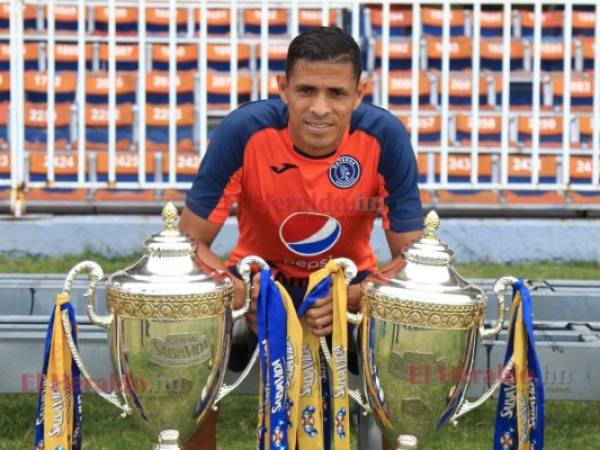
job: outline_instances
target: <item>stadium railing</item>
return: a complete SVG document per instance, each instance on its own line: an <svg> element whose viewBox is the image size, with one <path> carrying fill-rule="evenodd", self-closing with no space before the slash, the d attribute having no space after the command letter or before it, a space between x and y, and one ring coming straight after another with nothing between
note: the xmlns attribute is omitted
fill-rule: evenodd
<svg viewBox="0 0 600 450"><path fill-rule="evenodd" d="M278 96L274 76L283 70L287 44L298 32L319 24L336 24L351 33L364 53L364 77L370 81L365 100L388 109L405 123L420 163L422 197L429 206L456 208L532 209L600 210L600 125L600 91L599 0L502 2L487 0L364 2L358 0L302 1L219 0L135 2L131 0L90 1L78 0L0 0L0 205L18 215L24 204L51 212L59 207L75 208L142 201L155 206L167 196L180 199L194 177L188 161L201 161L212 131L226 113L244 102Z"/></svg>

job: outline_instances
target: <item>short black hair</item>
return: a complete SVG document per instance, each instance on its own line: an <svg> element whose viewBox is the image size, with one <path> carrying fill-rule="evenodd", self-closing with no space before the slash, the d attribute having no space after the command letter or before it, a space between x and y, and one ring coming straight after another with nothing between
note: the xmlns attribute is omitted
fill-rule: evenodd
<svg viewBox="0 0 600 450"><path fill-rule="evenodd" d="M285 72L288 79L297 60L301 59L305 59L312 62L318 61L345 62L351 62L353 66L355 78L358 83L362 69L360 50L357 44L352 37L340 28L333 26L323 26L310 29L300 34L293 39L289 46L285 66Z"/></svg>

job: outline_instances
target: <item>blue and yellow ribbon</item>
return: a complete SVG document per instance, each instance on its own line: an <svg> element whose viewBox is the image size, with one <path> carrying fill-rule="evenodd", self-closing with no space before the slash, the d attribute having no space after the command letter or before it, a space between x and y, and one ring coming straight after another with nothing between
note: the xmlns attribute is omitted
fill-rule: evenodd
<svg viewBox="0 0 600 450"><path fill-rule="evenodd" d="M35 436L34 450L79 450L81 446L81 414L80 375L79 370L73 359L62 323L62 313L66 311L70 321L73 342L77 342L77 329L74 310L71 304L68 294L63 293L56 296L56 304L50 318L45 343L41 385L36 413Z"/></svg>
<svg viewBox="0 0 600 450"><path fill-rule="evenodd" d="M535 349L535 341L533 331L533 319L531 299L525 283L521 279L513 284L513 299L510 317L509 336L505 360L506 365L512 357L514 364L513 368L501 385L498 403L494 441L494 450L538 450L543 449L544 426L544 393L542 375Z"/></svg>

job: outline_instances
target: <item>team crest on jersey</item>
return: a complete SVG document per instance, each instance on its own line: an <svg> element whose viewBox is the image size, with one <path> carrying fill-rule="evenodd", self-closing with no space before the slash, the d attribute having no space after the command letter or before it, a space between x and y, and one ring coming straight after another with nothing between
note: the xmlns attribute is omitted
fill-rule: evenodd
<svg viewBox="0 0 600 450"><path fill-rule="evenodd" d="M361 172L361 167L358 161L354 157L346 155L342 155L334 162L329 171L329 178L333 185L344 190L351 187L359 180Z"/></svg>
<svg viewBox="0 0 600 450"><path fill-rule="evenodd" d="M286 218L280 226L279 231L280 239L289 250L298 255L305 256L314 256L322 253L330 249L337 242L341 235L341 224L334 218L325 214L309 212L299 212L292 214Z"/></svg>

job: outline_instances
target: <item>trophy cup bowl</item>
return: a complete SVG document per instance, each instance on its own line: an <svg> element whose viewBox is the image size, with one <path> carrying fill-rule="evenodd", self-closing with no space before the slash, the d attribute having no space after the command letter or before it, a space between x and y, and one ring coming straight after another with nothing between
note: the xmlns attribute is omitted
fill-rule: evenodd
<svg viewBox="0 0 600 450"><path fill-rule="evenodd" d="M453 252L435 236L440 220L433 210L426 218L424 235L403 252L405 258L368 277L362 284L362 312L357 315L348 314L348 320L360 326L361 369L366 401L358 390L348 392L367 412L372 413L386 440L399 449L414 449L423 447L447 420L453 421L463 414L483 403L500 384L500 377L478 401L471 403L464 400L477 347L481 339L496 336L501 329L504 319L504 289L515 280L509 277L498 280L494 286L498 302L497 319L492 329L483 329L487 299L482 290L469 284L452 268ZM346 272L355 273L357 269L352 262L345 260ZM503 369L503 375L512 368L512 361Z"/></svg>
<svg viewBox="0 0 600 450"><path fill-rule="evenodd" d="M91 280L90 287L86 294L88 315L92 323L107 329L113 369L119 385L118 393L107 394L100 390L90 377L77 351L76 345L70 340L69 344L83 375L100 395L122 410L124 416L130 414L137 426L156 442L154 449L175 450L191 435L210 410L226 395L235 389L248 374L256 358L256 353L236 382L229 387L222 384L229 356L233 322L243 316L249 307L250 297L249 271L251 263L262 262L261 258L251 257L240 261L239 270L246 283L246 304L239 310L232 310L234 288L230 277L225 271L213 269L196 260L196 247L190 240L176 229L177 210L171 202L163 208L164 229L144 242L144 255L137 263L112 275L108 281L106 291L108 316L98 316L95 306L95 287L103 275L101 267L90 261L81 262L71 270L65 283L65 292L69 292L76 276L81 272L88 272Z"/></svg>

